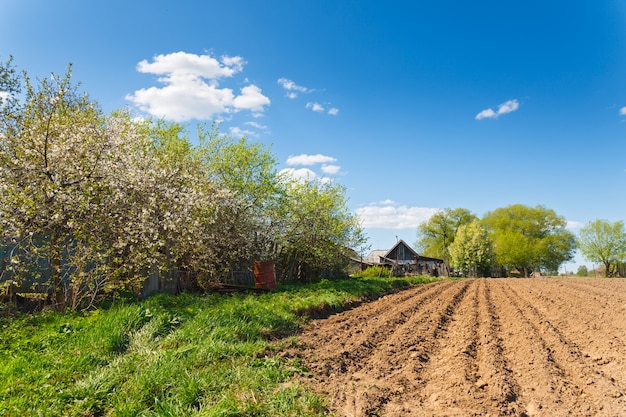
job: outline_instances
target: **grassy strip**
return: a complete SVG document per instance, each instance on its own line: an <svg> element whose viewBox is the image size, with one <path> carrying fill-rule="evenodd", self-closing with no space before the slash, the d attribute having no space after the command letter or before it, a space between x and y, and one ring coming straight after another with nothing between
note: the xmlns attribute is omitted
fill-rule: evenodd
<svg viewBox="0 0 626 417"><path fill-rule="evenodd" d="M366 278L324 281L309 285L282 285L278 290L264 294L154 296L142 302L128 303L118 302L114 306L84 314L47 312L0 319L0 416L38 415L43 416L139 416L315 416L324 414L324 400L294 381L293 375L306 371L296 359L283 359L271 353L293 344L295 334L308 317L333 310L337 311L356 302L375 297L393 289L432 280L420 277L396 279Z"/></svg>

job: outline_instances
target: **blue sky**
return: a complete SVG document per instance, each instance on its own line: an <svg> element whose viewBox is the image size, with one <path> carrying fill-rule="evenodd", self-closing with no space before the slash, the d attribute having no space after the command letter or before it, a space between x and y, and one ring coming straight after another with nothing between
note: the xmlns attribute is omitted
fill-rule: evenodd
<svg viewBox="0 0 626 417"><path fill-rule="evenodd" d="M567 218L573 232L592 219L626 220L626 4L625 0L427 1L294 1L148 1L2 0L0 7L0 60L13 54L16 66L26 69L33 79L63 73L72 62L75 79L107 112L124 107L181 122L222 120L222 130L270 145L282 169L291 169L297 174L334 178L346 187L350 208L361 216L372 249L389 249L398 237L413 245L418 225L439 209L464 207L481 216L494 209L518 203L533 206L541 204Z"/></svg>

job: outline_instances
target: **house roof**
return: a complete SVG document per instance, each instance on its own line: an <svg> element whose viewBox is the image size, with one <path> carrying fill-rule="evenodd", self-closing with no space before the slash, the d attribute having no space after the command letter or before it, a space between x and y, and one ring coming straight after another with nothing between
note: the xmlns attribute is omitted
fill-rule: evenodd
<svg viewBox="0 0 626 417"><path fill-rule="evenodd" d="M364 258L365 263L366 262L373 263L377 264L380 263L380 258L385 256L388 252L388 250L372 250L368 256Z"/></svg>
<svg viewBox="0 0 626 417"><path fill-rule="evenodd" d="M381 263L381 260L392 260L391 256L398 247L402 246L412 255L414 259L418 259L422 261L429 261L444 262L442 259L426 257L420 255L403 240L401 238L391 249L387 250L377 250L371 251L369 255L363 260L371 263L377 264Z"/></svg>
<svg viewBox="0 0 626 417"><path fill-rule="evenodd" d="M390 254L392 254L396 248L400 247L398 246L403 246L407 249L408 249L411 254L415 257L420 257L420 255L414 250L404 241L401 238L390 250L389 249L383 257L388 258Z"/></svg>

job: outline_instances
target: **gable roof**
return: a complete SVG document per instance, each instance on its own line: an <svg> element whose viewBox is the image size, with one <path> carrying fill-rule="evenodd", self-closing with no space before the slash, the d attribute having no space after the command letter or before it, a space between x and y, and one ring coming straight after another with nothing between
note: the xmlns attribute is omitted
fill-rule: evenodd
<svg viewBox="0 0 626 417"><path fill-rule="evenodd" d="M412 260L421 256L414 250L404 241L400 239L395 246L390 249L384 256L386 258L400 260Z"/></svg>
<svg viewBox="0 0 626 417"><path fill-rule="evenodd" d="M408 263L412 263L416 261L434 261L443 263L444 261L441 259L425 257L420 255L403 240L401 238L390 250L374 250L363 260L377 265L378 264L388 262Z"/></svg>

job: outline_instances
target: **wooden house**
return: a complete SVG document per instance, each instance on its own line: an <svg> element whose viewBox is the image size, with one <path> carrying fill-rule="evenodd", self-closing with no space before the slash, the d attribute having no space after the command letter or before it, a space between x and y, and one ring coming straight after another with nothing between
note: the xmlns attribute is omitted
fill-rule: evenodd
<svg viewBox="0 0 626 417"><path fill-rule="evenodd" d="M403 240L399 240L394 247L388 250L374 250L364 259L364 263L371 265L377 265L392 269L392 276L419 275L442 276L449 276L450 272L449 266L441 259L426 257L420 255L405 242Z"/></svg>

